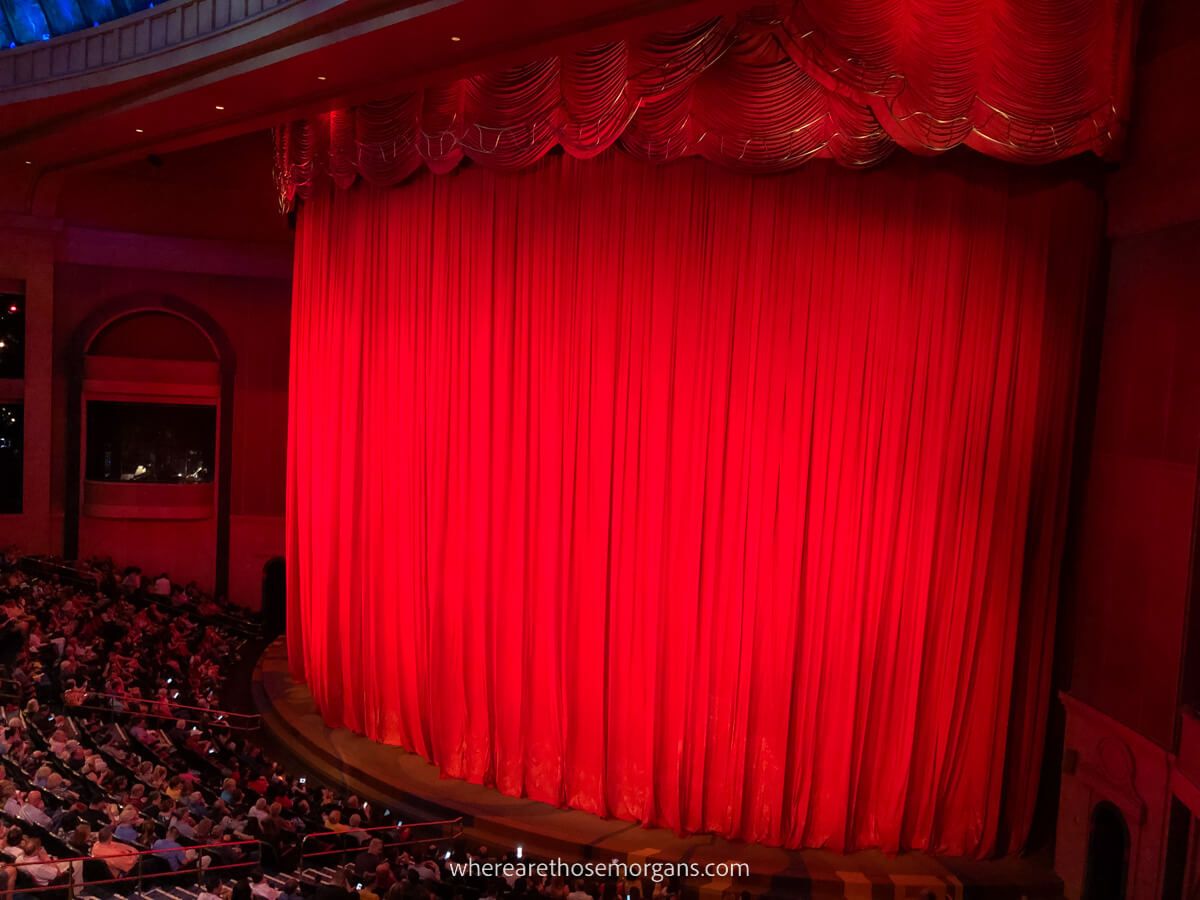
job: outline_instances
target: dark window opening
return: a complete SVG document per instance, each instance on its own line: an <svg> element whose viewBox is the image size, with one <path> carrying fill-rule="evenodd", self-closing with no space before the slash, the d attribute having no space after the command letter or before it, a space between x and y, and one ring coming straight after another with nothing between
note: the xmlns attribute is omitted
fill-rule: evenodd
<svg viewBox="0 0 1200 900"><path fill-rule="evenodd" d="M2 404L0 408L0 514L18 514L22 512L23 494L23 406L19 404Z"/></svg>
<svg viewBox="0 0 1200 900"><path fill-rule="evenodd" d="M1093 812L1089 839L1083 900L1124 900L1126 893L1126 879L1130 839L1123 815L1117 807L1106 801L1097 804Z"/></svg>
<svg viewBox="0 0 1200 900"><path fill-rule="evenodd" d="M86 479L94 481L160 483L207 483L212 481L215 450L216 410L214 406L182 404L134 403L107 401L90 401L87 405Z"/></svg>
<svg viewBox="0 0 1200 900"><path fill-rule="evenodd" d="M1192 814L1190 809L1176 797L1172 796L1168 829L1162 896L1163 900L1185 900L1185 881L1188 865L1188 854L1191 837Z"/></svg>
<svg viewBox="0 0 1200 900"><path fill-rule="evenodd" d="M0 378L9 379L18 379L24 377L25 337L25 304L23 295L10 292L0 292Z"/></svg>

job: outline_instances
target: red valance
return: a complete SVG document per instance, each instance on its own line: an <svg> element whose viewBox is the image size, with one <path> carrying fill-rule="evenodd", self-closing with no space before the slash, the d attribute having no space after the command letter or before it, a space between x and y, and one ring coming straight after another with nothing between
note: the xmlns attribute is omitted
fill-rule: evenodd
<svg viewBox="0 0 1200 900"><path fill-rule="evenodd" d="M602 45L294 122L276 130L276 177L285 207L324 174L343 187L360 177L375 184L395 184L423 165L436 172L449 171L465 158L496 168L517 168L537 161L557 145L574 157L592 157L617 142L635 157L660 162L694 154L743 171L768 172L793 168L812 158L831 158L846 166L873 166L898 146L934 155L964 144L991 156L1026 163L1044 163L1087 151L1106 156L1115 152L1125 123L1137 2L1133 0L990 0L965 4L957 0L798 0L673 31Z"/></svg>

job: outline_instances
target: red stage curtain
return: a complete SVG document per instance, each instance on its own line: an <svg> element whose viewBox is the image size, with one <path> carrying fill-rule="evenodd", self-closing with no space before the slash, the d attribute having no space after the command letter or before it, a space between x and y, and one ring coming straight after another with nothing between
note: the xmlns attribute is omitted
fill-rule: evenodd
<svg viewBox="0 0 1200 900"><path fill-rule="evenodd" d="M1003 159L1041 163L1088 151L1106 156L1119 143L1126 115L1137 3L1130 0L996 0L980 4L955 0L798 0L627 41L617 41L314 117L276 130L276 177L284 207L326 175L344 187L360 176L376 184L395 184L424 165L437 172L450 171L465 158L496 168L517 168L537 161L556 145L577 158L593 157L616 143L637 157L660 162L694 154L743 171L772 172L796 167L810 159L831 158L846 166L865 167L882 161L897 144L917 153L940 153L962 144Z"/></svg>
<svg viewBox="0 0 1200 900"><path fill-rule="evenodd" d="M288 490L289 648L296 674L307 680L327 721L418 752L452 776L603 815L787 846L922 848L978 855L1019 845L1029 821L1040 762L1082 316L1098 236L1099 206L1089 187L987 165L953 171L910 163L858 174L823 165L778 178L751 178L693 160L656 168L611 153L592 163L556 156L518 174L471 168L390 190L323 191L301 209L296 247Z"/></svg>

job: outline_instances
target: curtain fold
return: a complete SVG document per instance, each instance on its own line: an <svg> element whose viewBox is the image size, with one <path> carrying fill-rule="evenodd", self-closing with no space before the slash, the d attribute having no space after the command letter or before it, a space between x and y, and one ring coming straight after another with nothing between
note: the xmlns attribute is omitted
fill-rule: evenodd
<svg viewBox="0 0 1200 900"><path fill-rule="evenodd" d="M776 178L751 178L690 159L655 168L612 151L589 163L557 155L517 174L467 167L449 178L420 176L401 189L320 190L300 211L294 278L287 525L290 659L329 722L417 752L454 777L605 816L789 847L917 849L978 856L1017 848L1029 827L1041 756L1082 318L1102 215L1091 186L983 164L949 168L907 163L859 174L821 165Z"/></svg>
<svg viewBox="0 0 1200 900"><path fill-rule="evenodd" d="M580 159L618 145L637 158L664 162L693 154L744 172L776 172L824 157L850 167L869 167L885 159L896 146L921 154L940 154L963 144L990 156L1026 163L1045 163L1083 152L1111 156L1120 145L1127 111L1138 0L849 0L792 0L644 37L611 43L434 86L375 103L320 115L276 129L275 173L282 206L289 207L326 176L344 187L357 175L377 185L398 183L422 166L445 173L465 159L500 169L534 164L555 146Z"/></svg>

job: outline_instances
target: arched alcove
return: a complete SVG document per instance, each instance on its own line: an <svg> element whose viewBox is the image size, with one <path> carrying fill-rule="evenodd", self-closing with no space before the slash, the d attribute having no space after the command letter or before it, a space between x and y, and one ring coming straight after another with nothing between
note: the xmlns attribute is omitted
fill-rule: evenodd
<svg viewBox="0 0 1200 900"><path fill-rule="evenodd" d="M172 297L140 296L119 299L103 307L79 327L72 342L63 545L67 556L113 553L130 563L167 567L176 581L196 580L222 594L227 584L233 357L227 338L213 320L191 305Z"/></svg>
<svg viewBox="0 0 1200 900"><path fill-rule="evenodd" d="M1092 813L1089 834L1085 881L1083 895L1084 900L1123 900L1126 896L1126 886L1130 845L1130 834L1123 815L1118 807L1106 800L1095 805Z"/></svg>
<svg viewBox="0 0 1200 900"><path fill-rule="evenodd" d="M89 342L83 360L83 515L119 519L209 519L215 514L216 433L220 406L220 368L215 346L196 324L169 311L147 310L126 314L106 324Z"/></svg>
<svg viewBox="0 0 1200 900"><path fill-rule="evenodd" d="M157 309L146 309L121 315L105 324L91 339L85 351L90 356L148 359L165 359L175 361L219 362L218 352L209 336L195 323L175 312Z"/></svg>

